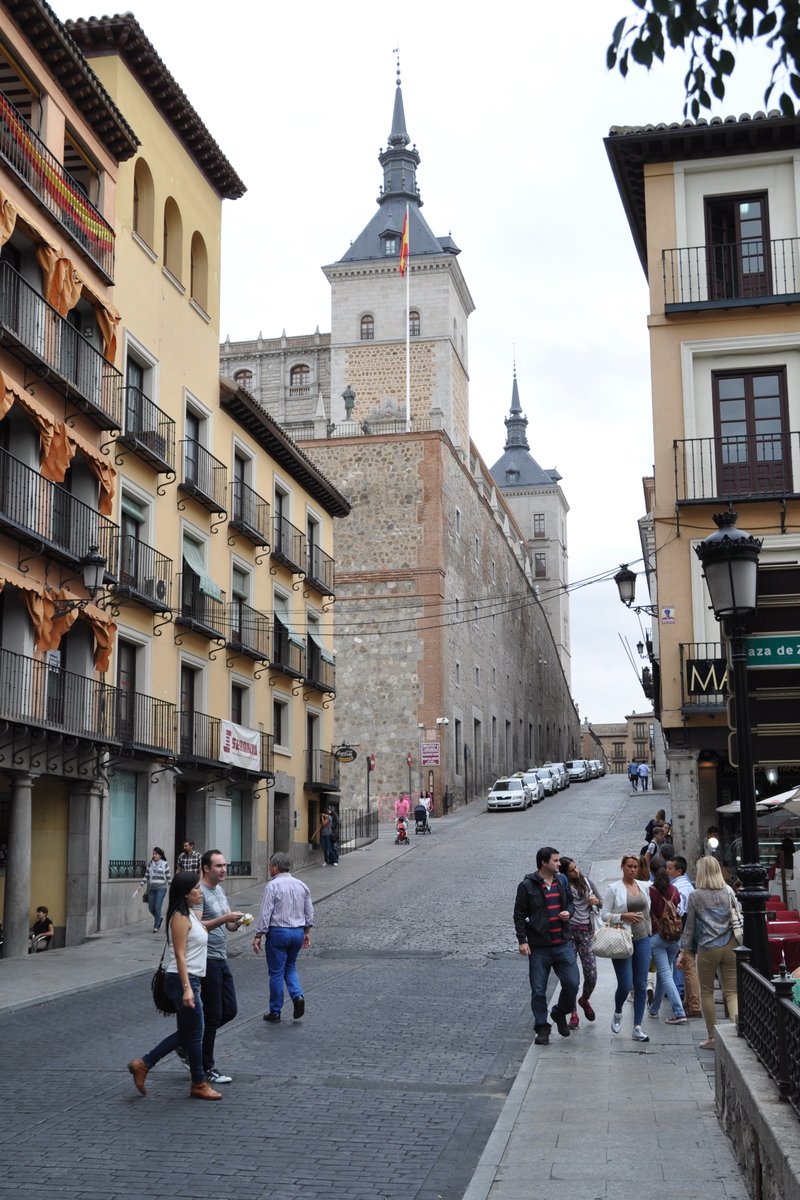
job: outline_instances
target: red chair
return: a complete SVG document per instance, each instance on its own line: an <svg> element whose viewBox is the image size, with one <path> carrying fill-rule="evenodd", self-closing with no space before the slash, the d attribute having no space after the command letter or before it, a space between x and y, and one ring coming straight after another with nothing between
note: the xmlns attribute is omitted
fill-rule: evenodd
<svg viewBox="0 0 800 1200"><path fill-rule="evenodd" d="M770 938L768 942L771 956L773 972L777 974L780 970L782 957L785 962L787 970L791 972L800 966L800 934L774 939Z"/></svg>
<svg viewBox="0 0 800 1200"><path fill-rule="evenodd" d="M770 895L767 900L766 905L767 909L777 909L788 910L788 907L784 901L779 897Z"/></svg>
<svg viewBox="0 0 800 1200"><path fill-rule="evenodd" d="M794 935L800 935L800 921L776 921L774 922L769 922L767 927L768 931L768 937L778 937Z"/></svg>

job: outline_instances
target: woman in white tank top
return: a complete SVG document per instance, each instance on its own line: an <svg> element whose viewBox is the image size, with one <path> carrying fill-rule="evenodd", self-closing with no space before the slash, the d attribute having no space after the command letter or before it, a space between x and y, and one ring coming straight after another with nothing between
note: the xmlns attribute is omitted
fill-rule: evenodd
<svg viewBox="0 0 800 1200"><path fill-rule="evenodd" d="M177 1028L148 1053L127 1063L137 1089L142 1095L146 1095L145 1078L158 1061L182 1046L189 1061L192 1082L189 1096L209 1100L222 1099L221 1093L212 1089L206 1079L202 1063L202 1044L204 1024L201 996L201 980L206 975L207 931L192 910L202 904L198 875L194 872L180 872L170 886L167 928L169 954L166 969L166 991L176 1008Z"/></svg>

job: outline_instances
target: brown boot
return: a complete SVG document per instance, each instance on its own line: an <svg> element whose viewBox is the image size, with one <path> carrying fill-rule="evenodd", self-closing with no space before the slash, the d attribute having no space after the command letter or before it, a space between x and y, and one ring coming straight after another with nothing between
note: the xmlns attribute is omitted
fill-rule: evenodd
<svg viewBox="0 0 800 1200"><path fill-rule="evenodd" d="M128 1069L132 1076L136 1088L142 1095L146 1095L145 1079L148 1073L149 1069L142 1059L135 1059L127 1064Z"/></svg>
<svg viewBox="0 0 800 1200"><path fill-rule="evenodd" d="M205 1080L200 1083L192 1083L189 1096L205 1100L218 1100L222 1099L222 1093L215 1091Z"/></svg>

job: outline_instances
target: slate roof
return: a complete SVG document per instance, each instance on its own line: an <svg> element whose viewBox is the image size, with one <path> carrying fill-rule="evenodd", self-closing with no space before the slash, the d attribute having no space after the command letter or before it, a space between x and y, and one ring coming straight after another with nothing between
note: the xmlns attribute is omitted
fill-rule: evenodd
<svg viewBox="0 0 800 1200"><path fill-rule="evenodd" d="M526 489L533 487L553 487L562 477L556 469L546 470L540 467L530 452L526 433L527 419L522 412L519 396L516 372L514 372L511 407L509 415L505 420L507 436L503 454L490 469L490 473L496 484L504 491L512 491L517 488ZM518 474L511 483L508 476L509 470Z"/></svg>

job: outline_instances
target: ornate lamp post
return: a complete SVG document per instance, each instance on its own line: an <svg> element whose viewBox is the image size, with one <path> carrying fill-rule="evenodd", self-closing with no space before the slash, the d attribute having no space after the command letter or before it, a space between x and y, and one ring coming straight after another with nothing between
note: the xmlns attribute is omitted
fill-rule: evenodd
<svg viewBox="0 0 800 1200"><path fill-rule="evenodd" d="M715 616L723 625L729 641L734 696L743 861L737 870L744 886L739 895L742 902L744 921L744 942L751 949L753 966L764 976L772 975L766 926L767 870L760 864L747 676L746 631L748 620L757 609L757 569L762 540L735 528L738 513L730 511L713 516L718 529L695 548L701 562Z"/></svg>

